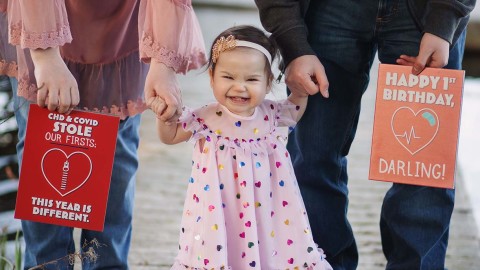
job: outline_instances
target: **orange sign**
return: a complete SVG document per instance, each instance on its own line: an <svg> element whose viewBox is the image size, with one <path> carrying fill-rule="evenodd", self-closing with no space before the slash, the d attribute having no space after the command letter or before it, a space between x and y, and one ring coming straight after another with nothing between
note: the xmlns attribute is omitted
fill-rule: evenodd
<svg viewBox="0 0 480 270"><path fill-rule="evenodd" d="M380 64L378 78L377 92L375 106L374 124L371 153L369 179L416 185L449 188L454 188L458 140L464 77L464 71L432 68L427 68L418 76L411 73L411 67L407 66Z"/></svg>

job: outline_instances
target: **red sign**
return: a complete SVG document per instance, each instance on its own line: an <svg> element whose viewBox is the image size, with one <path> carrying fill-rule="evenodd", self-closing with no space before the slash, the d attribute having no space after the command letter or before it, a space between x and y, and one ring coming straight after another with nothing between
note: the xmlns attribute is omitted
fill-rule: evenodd
<svg viewBox="0 0 480 270"><path fill-rule="evenodd" d="M454 188L458 139L464 79L464 71L433 68L427 68L418 76L412 74L410 66L391 65L381 64L379 68L371 157L369 179L417 185L447 188Z"/></svg>
<svg viewBox="0 0 480 270"><path fill-rule="evenodd" d="M103 231L110 182L119 121L118 117L75 110L67 115L49 111L32 104L29 112L26 137L15 211L15 218L39 222L99 231Z"/></svg>

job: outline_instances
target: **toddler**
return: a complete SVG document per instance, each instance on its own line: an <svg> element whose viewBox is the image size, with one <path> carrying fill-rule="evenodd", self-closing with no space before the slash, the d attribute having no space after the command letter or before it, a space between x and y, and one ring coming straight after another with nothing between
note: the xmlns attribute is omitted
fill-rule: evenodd
<svg viewBox="0 0 480 270"><path fill-rule="evenodd" d="M278 127L286 126L293 127L304 112L308 97L291 93L286 100L278 102L265 99L272 86L273 76L271 65L278 50L263 31L251 26L237 26L224 31L215 39L210 51L209 68L210 82L216 101L195 110L185 109L176 126L157 119L159 137L164 143L173 144L191 140L195 141L192 165L181 225L179 252L172 269L184 270L189 269L261 269L265 270L282 269L331 269L321 249L317 248L313 240L308 220L288 152L282 141ZM153 103L152 110L159 116L165 107L161 101Z"/></svg>

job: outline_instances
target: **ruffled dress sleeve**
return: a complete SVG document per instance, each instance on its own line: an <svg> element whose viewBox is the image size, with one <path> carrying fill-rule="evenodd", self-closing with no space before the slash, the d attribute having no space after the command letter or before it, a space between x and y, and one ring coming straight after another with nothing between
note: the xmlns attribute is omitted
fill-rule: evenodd
<svg viewBox="0 0 480 270"><path fill-rule="evenodd" d="M69 24L64 0L45 0L39 1L21 0L15 1L8 1L9 37L9 42L14 45L19 45L23 48L35 49L40 48L44 49L50 47L61 46L72 41L72 37Z"/></svg>
<svg viewBox="0 0 480 270"><path fill-rule="evenodd" d="M204 125L204 120L201 115L204 110L206 109L207 105L202 107L194 110L188 107L184 107L182 114L178 120L184 130L192 132L192 137L187 141L195 143L198 139L206 137L204 133L208 128Z"/></svg>
<svg viewBox="0 0 480 270"><path fill-rule="evenodd" d="M198 68L206 63L205 48L202 33L196 16L192 7L191 0L141 0L139 15L140 56L143 61L149 63L152 58L156 61L163 63L172 68L178 73L185 73L190 70Z"/></svg>
<svg viewBox="0 0 480 270"><path fill-rule="evenodd" d="M299 107L288 100L286 99L280 101L276 103L277 108L276 115L276 125L280 127L289 127L289 131L293 130L297 122L296 120L298 115Z"/></svg>

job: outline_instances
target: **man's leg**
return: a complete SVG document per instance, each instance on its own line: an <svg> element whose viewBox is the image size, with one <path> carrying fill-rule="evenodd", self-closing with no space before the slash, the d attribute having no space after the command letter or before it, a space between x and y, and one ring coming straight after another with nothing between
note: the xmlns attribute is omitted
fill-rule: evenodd
<svg viewBox="0 0 480 270"><path fill-rule="evenodd" d="M98 260L94 263L84 259L83 269L128 269L128 256L130 245L132 226L132 216L134 200L136 171L138 167L138 161L137 152L139 141L139 133L140 115L136 115L125 120L121 121L118 134L107 208L104 228L103 232L90 231L86 230L82 231L82 243L85 241L89 242L93 240L98 241L100 247L95 249L99 256Z"/></svg>
<svg viewBox="0 0 480 270"><path fill-rule="evenodd" d="M444 269L445 255L448 242L448 236L450 220L454 204L454 190L399 184L393 184L384 199L380 222L383 250L388 261L387 269L426 269L431 270ZM390 18L378 27L379 51L380 62L393 64L400 54L417 56L419 44L422 34L416 27L403 1L399 2L397 15ZM451 50L448 64L445 68L460 69L463 53L465 32Z"/></svg>
<svg viewBox="0 0 480 270"><path fill-rule="evenodd" d="M23 220L22 223L22 228L25 242L24 269L28 269L35 266L62 258L69 254L75 253L75 247L71 228L41 223L28 221ZM24 98L17 96L17 79L11 78L13 92L15 115L18 127L18 133L19 141L17 145L17 154L20 166L22 161L25 137L28 112L30 103ZM59 260L55 263L45 265L44 269L73 269L73 265L69 265L68 260Z"/></svg>
<svg viewBox="0 0 480 270"><path fill-rule="evenodd" d="M330 0L331 1L311 1L306 20L309 31L309 41L325 68L330 85L329 88L330 96L327 100L319 95L310 96L306 112L289 138L288 145L303 198L305 203L315 242L325 251L329 262L335 270L356 269L358 262L358 252L351 227L347 219L348 197L347 155L355 134L360 110L361 97L369 82L369 70L375 54L375 48L372 39L378 1L363 2Z"/></svg>

